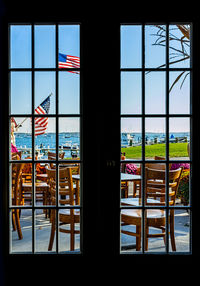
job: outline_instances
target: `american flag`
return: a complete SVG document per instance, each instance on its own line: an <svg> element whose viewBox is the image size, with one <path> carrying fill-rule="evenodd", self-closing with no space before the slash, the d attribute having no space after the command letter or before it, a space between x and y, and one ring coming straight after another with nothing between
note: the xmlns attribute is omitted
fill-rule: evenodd
<svg viewBox="0 0 200 286"><path fill-rule="evenodd" d="M37 136L45 133L48 125L48 117L36 117L35 120L35 136ZM35 110L36 114L47 114L49 113L50 105L50 99L51 93Z"/></svg>
<svg viewBox="0 0 200 286"><path fill-rule="evenodd" d="M80 57L75 56L67 55L60 53L59 54L59 61L58 65L60 65L57 67L62 68L80 68ZM70 71L68 72L79 74L79 71Z"/></svg>

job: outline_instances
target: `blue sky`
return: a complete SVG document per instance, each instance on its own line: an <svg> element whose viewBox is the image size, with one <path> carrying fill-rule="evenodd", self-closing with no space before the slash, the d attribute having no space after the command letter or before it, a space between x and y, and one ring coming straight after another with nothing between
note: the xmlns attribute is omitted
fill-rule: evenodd
<svg viewBox="0 0 200 286"><path fill-rule="evenodd" d="M56 64L55 35L55 25L35 25L35 67L40 68L55 68ZM142 94L142 76L141 72L121 72L121 114L141 114ZM121 68L140 68L142 64L142 48L141 39L142 33L141 26L121 26ZM31 25L21 25L19 26L11 26L11 39L10 37L11 49L10 56L12 68L31 68ZM30 72L11 72L11 113L16 114L31 113L31 95L32 81ZM59 72L59 112L62 114L79 114L80 106L79 107L80 80L79 75L66 72ZM150 72L145 75L145 108L147 114L165 114L165 72L159 72ZM55 72L35 72L35 108L52 92L53 96L51 98L50 113L55 115ZM153 26L145 26L145 66L151 68L155 68L165 63L165 48L153 45L156 39L154 35L157 31L157 28ZM79 25L60 25L58 30L59 32L59 52L70 55L80 56L79 30ZM189 114L189 93L190 81L188 75L181 90L180 87L181 82L175 85L170 95L169 105L171 114L184 113ZM122 121L122 132L137 132L141 129L140 120L132 120L128 119ZM147 132L163 132L163 120L147 120ZM183 119L171 125L173 132L189 131L188 126L188 119ZM73 131L77 131L77 120L72 120L70 130L67 124L61 124L62 131ZM178 74L177 72L170 72L170 86ZM19 131L23 132L29 128L28 120ZM48 132L53 132L55 128L53 123L49 122ZM188 67L187 61L183 63L174 65L174 67Z"/></svg>

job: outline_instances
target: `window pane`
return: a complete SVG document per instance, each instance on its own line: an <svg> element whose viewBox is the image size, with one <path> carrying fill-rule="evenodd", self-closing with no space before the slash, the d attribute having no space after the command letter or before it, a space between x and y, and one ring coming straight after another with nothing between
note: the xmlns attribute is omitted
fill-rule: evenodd
<svg viewBox="0 0 200 286"><path fill-rule="evenodd" d="M190 72L186 71L182 71L178 72L170 72L169 75L169 84L170 88L169 99L169 112L172 114L189 114L190 112Z"/></svg>
<svg viewBox="0 0 200 286"><path fill-rule="evenodd" d="M31 93L32 89L32 85L31 72L11 72L10 77L10 92L11 98L10 113L13 114L30 114L31 112L31 108L32 98Z"/></svg>
<svg viewBox="0 0 200 286"><path fill-rule="evenodd" d="M37 160L47 159L48 157L48 153L51 152L55 152L56 148L56 122L55 118L41 117L37 117L35 120L35 156Z"/></svg>
<svg viewBox="0 0 200 286"><path fill-rule="evenodd" d="M32 44L31 37L31 26L29 25L11 25L10 28L10 67L13 68L31 68L31 42Z"/></svg>
<svg viewBox="0 0 200 286"><path fill-rule="evenodd" d="M67 221L67 217L68 219L71 215L71 223L66 223L59 226L59 252L76 251L80 251L80 210L78 209L60 209L58 214L59 222Z"/></svg>
<svg viewBox="0 0 200 286"><path fill-rule="evenodd" d="M79 114L80 110L80 76L76 74L67 72L59 72L59 113L62 114Z"/></svg>
<svg viewBox="0 0 200 286"><path fill-rule="evenodd" d="M141 78L142 77L141 72L122 72L121 75L121 114L140 114L141 112L142 91L142 87Z"/></svg>
<svg viewBox="0 0 200 286"><path fill-rule="evenodd" d="M186 162L183 162L179 163L171 163L170 166L170 170L174 172L168 176L170 177L171 175L171 182L174 175L175 176L180 170L180 168L182 168L182 172L180 176L181 177L176 176L181 179L180 180L179 184L178 189L175 188L174 190L176 191L175 204L177 206L189 206L190 202L190 194L191 192L190 187L190 183L191 175L190 177L191 169L190 164ZM173 196L170 196L169 195L169 200L170 204L173 204ZM173 187L171 191L172 191L172 195L173 195Z"/></svg>
<svg viewBox="0 0 200 286"><path fill-rule="evenodd" d="M166 175L166 164L162 163L162 159L166 159L164 157L160 157L160 162L158 163L146 163L145 166L145 205L150 206L165 206L166 204ZM157 161L158 156L154 157Z"/></svg>
<svg viewBox="0 0 200 286"><path fill-rule="evenodd" d="M50 219L49 215L53 216L52 212L54 212L54 210L46 209L39 209L35 211L35 251L38 252L48 252L48 248L50 239L51 231L51 226ZM56 250L56 229L55 231L55 235L54 239L55 241L54 243L51 251L55 252Z"/></svg>
<svg viewBox="0 0 200 286"><path fill-rule="evenodd" d="M80 159L80 119L78 118L60 118L59 121L59 151L65 152L64 159L70 160L71 159Z"/></svg>
<svg viewBox="0 0 200 286"><path fill-rule="evenodd" d="M65 180L63 179L65 172L62 170L67 168L71 170L72 177L73 183L73 202L67 202L69 203L64 202L67 206L67 204L76 205L80 205L81 192L80 187L81 184L80 183L81 177L80 179L81 169L80 171L81 165L78 163L63 163L59 164L59 179L60 187L62 187L62 183ZM62 199L63 199L69 198L66 195L66 198L65 197L65 195L61 192L60 191L59 198L59 203L62 207L63 203ZM68 188L68 182L65 182L66 183L65 187ZM61 160L61 157L60 158Z"/></svg>
<svg viewBox="0 0 200 286"><path fill-rule="evenodd" d="M79 68L80 56L80 29L79 25L60 25L58 26L59 38L59 67L62 68Z"/></svg>
<svg viewBox="0 0 200 286"><path fill-rule="evenodd" d="M142 155L142 146L141 148L142 142L142 135L141 122L141 118L122 118L121 121L121 153L125 153L126 160L131 159L140 160Z"/></svg>
<svg viewBox="0 0 200 286"><path fill-rule="evenodd" d="M142 31L141 26L133 25L125 25L121 26L121 68L141 68L142 54Z"/></svg>
<svg viewBox="0 0 200 286"><path fill-rule="evenodd" d="M151 72L145 75L145 110L146 114L164 114L165 112L165 104L166 98L165 100L166 81L165 83L166 73L164 72Z"/></svg>
<svg viewBox="0 0 200 286"><path fill-rule="evenodd" d="M169 25L169 63L171 68L189 68L190 66L190 25Z"/></svg>
<svg viewBox="0 0 200 286"><path fill-rule="evenodd" d="M30 209L21 209L23 210L15 209L11 209L10 212L10 226L14 227L10 229L10 239L11 237L10 244L10 252L13 253L23 253L32 252L32 210ZM19 230L17 229L16 220L17 219L19 219ZM21 238L19 240L19 238L21 234Z"/></svg>
<svg viewBox="0 0 200 286"><path fill-rule="evenodd" d="M142 251L142 220L143 222L142 214L142 210L140 209L122 209L121 212L121 253L128 252L136 252ZM137 236L134 235L137 234Z"/></svg>
<svg viewBox="0 0 200 286"><path fill-rule="evenodd" d="M32 129L31 118L12 117L10 122L11 126L10 139L11 144L10 155L10 159L15 160L29 160L32 156Z"/></svg>
<svg viewBox="0 0 200 286"><path fill-rule="evenodd" d="M55 68L55 26L53 25L37 25L33 28L35 28L35 67L38 68Z"/></svg>
<svg viewBox="0 0 200 286"><path fill-rule="evenodd" d="M16 163L14 163L10 164L10 172L11 176L10 181L10 205L15 206L22 206L32 205L32 163L27 163L23 164L16 161Z"/></svg>
<svg viewBox="0 0 200 286"><path fill-rule="evenodd" d="M40 109L37 109L37 114L43 113L55 114L55 108L56 110L55 103L56 101L55 96L55 72L35 72L35 108L39 107L40 105ZM49 99L48 98L49 95L51 95ZM44 100L48 99L47 100L47 101Z"/></svg>
<svg viewBox="0 0 200 286"><path fill-rule="evenodd" d="M144 250L148 252L166 252L165 241L165 231L161 231L166 229L166 211L162 209L151 209L145 210L145 223L144 227L145 235L144 246Z"/></svg>
<svg viewBox="0 0 200 286"><path fill-rule="evenodd" d="M166 152L165 147L166 149L165 139L166 141L165 127L166 123L165 122L165 118L146 118L145 121L145 154L146 160L150 159L154 159L155 156L166 157Z"/></svg>
<svg viewBox="0 0 200 286"><path fill-rule="evenodd" d="M190 226L191 228L190 221L190 216L191 212L188 210L170 210L170 216L173 221L174 219L174 234L175 248L177 252L189 252L190 250ZM171 252L173 251L172 246L171 240L171 236L169 234L169 251ZM169 232L171 232L170 227L170 223L169 226Z"/></svg>
<svg viewBox="0 0 200 286"><path fill-rule="evenodd" d="M190 119L188 118L170 118L169 121L169 137L170 135L169 142L169 154L170 160L187 160L189 159L188 150L188 144L190 141Z"/></svg>
<svg viewBox="0 0 200 286"><path fill-rule="evenodd" d="M160 25L146 25L145 28L145 67L148 68L164 68L166 63L166 26Z"/></svg>
<svg viewBox="0 0 200 286"><path fill-rule="evenodd" d="M135 163L135 164L126 162L128 163L124 164L126 163L121 164L121 205L132 205L136 206L141 205L142 199L141 201L142 179L142 174L141 176L142 171L141 164Z"/></svg>

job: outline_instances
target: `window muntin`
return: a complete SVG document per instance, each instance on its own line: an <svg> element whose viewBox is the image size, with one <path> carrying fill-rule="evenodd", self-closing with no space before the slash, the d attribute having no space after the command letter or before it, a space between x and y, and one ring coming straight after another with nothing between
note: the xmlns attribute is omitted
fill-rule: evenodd
<svg viewBox="0 0 200 286"><path fill-rule="evenodd" d="M175 222L174 230L175 232L176 252L191 252L191 215L192 211L191 198L191 180L192 159L190 155L192 140L191 126L192 122L191 103L192 93L191 89L192 75L192 60L190 52L191 46L192 24L144 24L138 25L130 24L123 24L120 31L121 39L120 68L121 82L121 194L120 210L121 218L120 224L125 223L121 228L121 253L140 253L153 252L172 253L170 234L165 231L165 245L162 238L148 238L148 251L145 247L146 226L151 212L159 210L164 214L163 227L170 230L170 214L174 212ZM161 162L155 156L162 157L165 173L165 186L164 201L162 205L150 206L146 203L145 173L146 167L159 166ZM184 167L178 191L176 205L171 205L168 185L170 176L170 169L177 169L180 164ZM139 228L141 236L140 251L136 251L136 238L126 231L137 231L133 228ZM141 181L122 181L126 174L141 175ZM132 76L132 81L125 83L124 79L141 72L141 84ZM182 230L184 245L181 241L178 229L181 223L183 227ZM134 212L132 224L127 219L130 210ZM141 95L141 113L139 101L137 101L139 88ZM150 231L155 233L155 229L150 225ZM138 202L126 203L132 199Z"/></svg>
<svg viewBox="0 0 200 286"><path fill-rule="evenodd" d="M82 252L80 231L82 218L81 213L82 207L80 181L82 161L81 156L81 127L82 114L80 102L80 24L69 25L63 24L39 25L22 24L18 25L12 24L9 27L10 51L10 60L8 72L10 101L9 124L10 128L9 133L10 142L20 151L20 158L13 155L14 151L13 147L9 147L9 164L10 168L9 187L9 207L10 223L9 227L10 253L27 253L50 252L63 253L75 251L78 253ZM64 205L60 203L59 182L60 168L74 166L79 170L79 179L76 183L78 187L78 192L74 205ZM70 234L59 232L59 218L64 208L66 213L80 213L79 218L75 226L76 233L74 250L70 250ZM23 177L26 172L29 176L29 182L20 181L24 188L20 190L20 197L13 199L13 184L12 177L14 168L23 164ZM53 165L55 172L56 191L54 203L46 200L49 195L48 182L43 177L46 165ZM74 56L79 59L79 65L59 68L59 53L67 55ZM48 250L52 223L49 216L51 212L55 212L55 222L56 228L53 246L51 251ZM46 99L50 94L50 107L48 112L44 114L39 114L34 110ZM39 118L48 124L44 134L36 136L37 129L36 122ZM14 215L21 217L19 219L21 225L22 239L16 231L12 231ZM57 154L52 158L47 156L48 151ZM65 148L69 140L71 140L69 149ZM64 157L60 157L58 153L64 153ZM65 83L63 87L60 78ZM41 183L41 189L37 186Z"/></svg>

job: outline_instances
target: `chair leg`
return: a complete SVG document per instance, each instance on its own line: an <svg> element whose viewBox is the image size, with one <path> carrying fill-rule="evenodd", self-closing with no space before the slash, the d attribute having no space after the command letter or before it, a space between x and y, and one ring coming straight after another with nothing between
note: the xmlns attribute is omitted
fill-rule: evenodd
<svg viewBox="0 0 200 286"><path fill-rule="evenodd" d="M19 214L19 210L16 209L14 212L15 212L15 218L16 226L18 234L19 239L21 240L23 237L21 229L20 221Z"/></svg>
<svg viewBox="0 0 200 286"><path fill-rule="evenodd" d="M141 225L136 225L136 235L137 233L136 240L136 251L140 251L141 247Z"/></svg>
<svg viewBox="0 0 200 286"><path fill-rule="evenodd" d="M48 251L51 251L52 250L55 234L56 227L55 214L53 210L51 213L51 216L52 214L51 221L52 224L51 229L50 239L49 242Z"/></svg>
<svg viewBox="0 0 200 286"><path fill-rule="evenodd" d="M174 212L173 214L171 210L170 215L170 237L171 241L172 251L176 251L175 237L174 230Z"/></svg>
<svg viewBox="0 0 200 286"><path fill-rule="evenodd" d="M144 233L145 231L144 238L144 245L145 243L144 248L146 252L148 249L148 240L149 228L147 224L147 220L145 224L145 228Z"/></svg>
<svg viewBox="0 0 200 286"><path fill-rule="evenodd" d="M16 231L16 223L14 209L12 212L12 221L13 231Z"/></svg>

